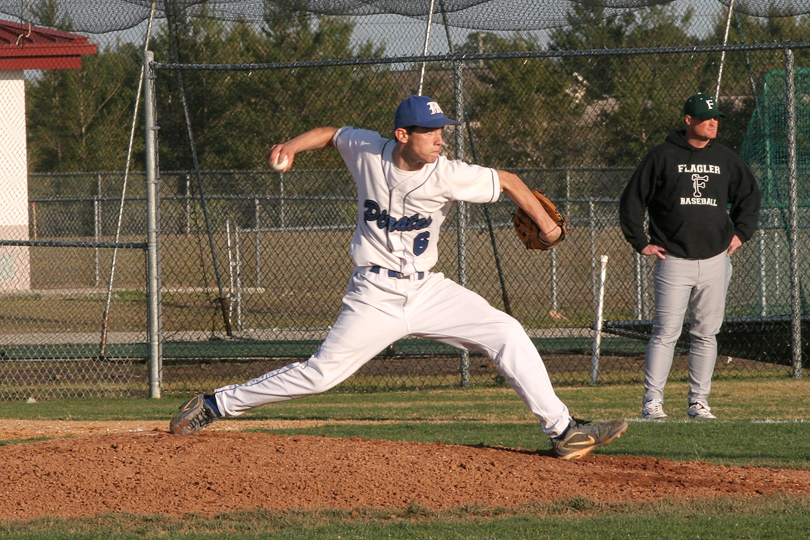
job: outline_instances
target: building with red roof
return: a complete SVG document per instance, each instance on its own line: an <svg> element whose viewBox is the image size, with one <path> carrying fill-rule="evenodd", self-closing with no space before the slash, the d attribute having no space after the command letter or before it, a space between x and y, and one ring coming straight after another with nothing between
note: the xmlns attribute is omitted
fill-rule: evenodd
<svg viewBox="0 0 810 540"><path fill-rule="evenodd" d="M23 74L25 70L76 69L81 67L82 56L97 53L97 45L88 43L87 37L30 25L0 20L0 240L29 240L28 180L25 103L25 83ZM0 291L17 291L30 289L29 247L0 245Z"/></svg>

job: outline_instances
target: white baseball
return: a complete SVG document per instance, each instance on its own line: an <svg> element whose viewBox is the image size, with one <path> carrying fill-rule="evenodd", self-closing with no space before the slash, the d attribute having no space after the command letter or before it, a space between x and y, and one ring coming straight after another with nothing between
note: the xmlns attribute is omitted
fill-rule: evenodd
<svg viewBox="0 0 810 540"><path fill-rule="evenodd" d="M281 171L285 169L289 162L288 158L285 156L283 160L279 163L278 159L280 155L279 153L271 164L270 162L271 168L277 171Z"/></svg>

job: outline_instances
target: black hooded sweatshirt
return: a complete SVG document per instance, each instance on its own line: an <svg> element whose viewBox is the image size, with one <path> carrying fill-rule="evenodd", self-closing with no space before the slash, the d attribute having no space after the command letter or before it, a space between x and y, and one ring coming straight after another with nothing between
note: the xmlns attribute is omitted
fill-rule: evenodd
<svg viewBox="0 0 810 540"><path fill-rule="evenodd" d="M685 139L685 130L671 132L664 142L651 150L633 173L621 197L619 208L620 223L625 238L638 253L649 244L659 245L675 256L690 259L707 259L727 250L735 233L743 243L752 237L757 229L761 197L753 173L744 161L731 150L712 139L705 148L694 148ZM649 213L649 240L645 229L645 212Z"/></svg>

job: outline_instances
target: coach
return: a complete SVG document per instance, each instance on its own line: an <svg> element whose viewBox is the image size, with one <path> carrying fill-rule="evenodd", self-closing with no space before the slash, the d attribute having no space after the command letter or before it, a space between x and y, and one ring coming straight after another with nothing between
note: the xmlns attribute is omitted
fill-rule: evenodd
<svg viewBox="0 0 810 540"><path fill-rule="evenodd" d="M652 334L646 350L642 418L659 419L668 417L663 409L663 391L673 361L674 351L688 308L690 324L688 415L693 418L714 419L708 401L717 353L716 335L722 326L727 291L732 272L731 255L756 232L760 205L760 194L753 173L743 160L728 148L716 142L720 117L724 116L712 96L700 93L690 97L683 106L685 129L673 131L666 139L647 154L631 176L621 198L619 210L621 227L625 238L638 253L656 258L654 269L655 315ZM649 231L645 227L645 214L649 215Z"/></svg>

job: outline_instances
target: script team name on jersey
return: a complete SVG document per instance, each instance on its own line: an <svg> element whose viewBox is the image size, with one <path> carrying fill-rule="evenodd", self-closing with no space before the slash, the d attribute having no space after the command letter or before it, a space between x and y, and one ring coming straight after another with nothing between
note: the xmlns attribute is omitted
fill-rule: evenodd
<svg viewBox="0 0 810 540"><path fill-rule="evenodd" d="M364 205L365 210L364 215L365 222L376 222L378 228L382 229L387 228L389 232L400 231L404 232L424 229L429 227L433 221L431 217L425 218L421 217L418 213L411 216L396 218L389 215L387 210L381 209L378 203L372 200L365 200Z"/></svg>

